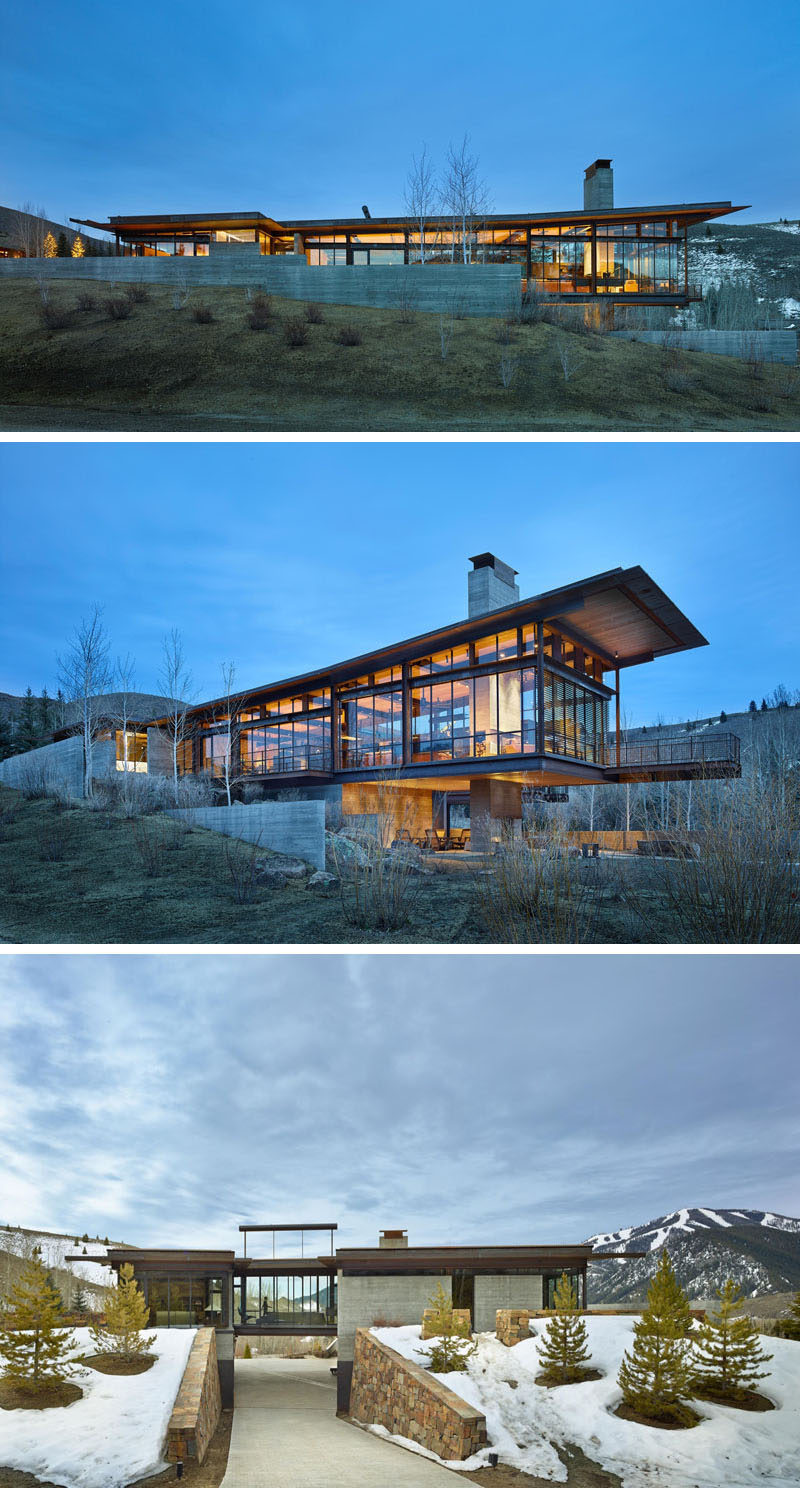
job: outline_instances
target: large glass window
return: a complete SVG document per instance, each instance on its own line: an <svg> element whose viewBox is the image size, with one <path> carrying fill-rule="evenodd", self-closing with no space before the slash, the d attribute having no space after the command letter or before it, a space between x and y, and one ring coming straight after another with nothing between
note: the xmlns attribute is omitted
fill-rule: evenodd
<svg viewBox="0 0 800 1488"><path fill-rule="evenodd" d="M116 730L116 771L126 772L147 773L147 732L140 733L129 731Z"/></svg>
<svg viewBox="0 0 800 1488"><path fill-rule="evenodd" d="M334 1277L325 1273L249 1276L238 1284L237 1321L246 1326L268 1328L304 1328L334 1326L336 1321L336 1283Z"/></svg>
<svg viewBox="0 0 800 1488"><path fill-rule="evenodd" d="M348 700L342 706L340 715L342 768L347 769L388 767L402 763L402 693L399 689L380 693L363 694Z"/></svg>
<svg viewBox="0 0 800 1488"><path fill-rule="evenodd" d="M226 1322L226 1295L227 1283L224 1277L214 1277L147 1274L137 1279L148 1304L148 1327L217 1326Z"/></svg>

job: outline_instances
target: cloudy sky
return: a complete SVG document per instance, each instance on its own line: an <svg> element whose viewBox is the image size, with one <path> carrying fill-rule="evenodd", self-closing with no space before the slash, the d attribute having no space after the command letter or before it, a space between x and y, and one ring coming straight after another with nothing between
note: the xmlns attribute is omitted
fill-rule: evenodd
<svg viewBox="0 0 800 1488"><path fill-rule="evenodd" d="M688 1205L758 1207L800 1216L797 959L787 956L410 955L380 956L9 955L0 961L0 1222L109 1235L132 1244L235 1245L237 1223L339 1219L341 1243L373 1243L381 1226L405 1226L416 1242L571 1242Z"/></svg>
<svg viewBox="0 0 800 1488"><path fill-rule="evenodd" d="M67 7L62 0L38 0L34 5L5 6L0 89L3 99L4 204L43 203L53 217L106 218L109 213L259 210L279 218L357 215L366 202L375 216L399 211L411 155L424 143L440 162L450 142L469 130L497 211L557 210L580 205L583 169L599 156L614 157L619 204L728 200L754 207L742 220L771 220L800 213L797 191L798 38L796 0L776 0L760 8L748 0L676 0L660 10L492 6L473 0L442 0L423 9L350 0L345 8L314 0L299 5L221 0L138 0L134 8L93 0Z"/></svg>
<svg viewBox="0 0 800 1488"><path fill-rule="evenodd" d="M134 655L140 689L157 691L163 635L174 626L182 632L196 700L220 695L220 663L232 658L242 690L318 668L459 619L466 613L468 555L490 550L517 568L523 598L620 565L643 565L709 640L710 646L628 671L623 680L623 705L629 725L735 711L783 683L797 687L796 556L800 539L800 447L789 443L389 444L60 444L0 446L3 529L0 693L56 688L56 656L93 601L103 604L113 655Z"/></svg>

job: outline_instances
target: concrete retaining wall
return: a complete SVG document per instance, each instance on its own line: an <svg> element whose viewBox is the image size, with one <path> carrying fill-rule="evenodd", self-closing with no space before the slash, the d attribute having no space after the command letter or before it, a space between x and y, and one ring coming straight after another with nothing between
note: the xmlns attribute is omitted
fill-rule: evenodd
<svg viewBox="0 0 800 1488"><path fill-rule="evenodd" d="M359 1328L369 1328L378 1318L401 1325L419 1324L440 1280L445 1296L451 1297L451 1278L447 1276L435 1277L410 1274L390 1276L378 1275L344 1276L340 1274L338 1288L338 1333L337 1410L346 1412L349 1408L350 1390L356 1336Z"/></svg>
<svg viewBox="0 0 800 1488"><path fill-rule="evenodd" d="M0 783L19 790L27 778L44 776L48 786L57 787L76 797L82 797L84 765L82 736L74 735L62 740L0 761ZM96 741L93 751L93 775L98 779L115 772L115 745L109 741Z"/></svg>
<svg viewBox="0 0 800 1488"><path fill-rule="evenodd" d="M760 331L720 331L708 329L679 331L614 331L609 334L618 338L658 345L666 344L679 349L749 359L754 351L764 362L776 362L795 365L798 354L798 335L794 330Z"/></svg>
<svg viewBox="0 0 800 1488"><path fill-rule="evenodd" d="M171 809L167 814L179 820L251 843L270 850L299 858L321 871L325 869L325 810L323 801L257 802L249 805L236 804L232 806Z"/></svg>
<svg viewBox="0 0 800 1488"><path fill-rule="evenodd" d="M464 1461L487 1444L486 1417L425 1371L381 1342L365 1329L359 1329L356 1336L351 1395L350 1414L358 1423L382 1425L391 1433L414 1441L448 1461Z"/></svg>
<svg viewBox="0 0 800 1488"><path fill-rule="evenodd" d="M4 278L43 278L50 284L80 280L124 283L139 282L177 286L180 282L198 290L217 285L257 286L275 295L309 302L385 308L399 307L406 302L421 311L453 313L466 316L503 316L521 302L521 271L519 265L456 265L340 267L322 268L309 266L304 255L264 256L251 253L217 252L207 257L118 258L35 260L0 260L0 286Z"/></svg>
<svg viewBox="0 0 800 1488"><path fill-rule="evenodd" d="M215 1333L213 1328L200 1328L194 1339L167 1430L167 1459L173 1463L192 1461L202 1463L219 1422L222 1410Z"/></svg>

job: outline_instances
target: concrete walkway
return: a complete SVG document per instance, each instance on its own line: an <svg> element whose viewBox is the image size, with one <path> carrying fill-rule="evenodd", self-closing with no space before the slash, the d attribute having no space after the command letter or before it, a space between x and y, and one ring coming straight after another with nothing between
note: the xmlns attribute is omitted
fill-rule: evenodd
<svg viewBox="0 0 800 1488"><path fill-rule="evenodd" d="M229 1460L221 1488L389 1488L457 1488L455 1475L448 1470L336 1418L336 1386L327 1361L314 1359L293 1360L262 1357L235 1362L235 1404Z"/></svg>

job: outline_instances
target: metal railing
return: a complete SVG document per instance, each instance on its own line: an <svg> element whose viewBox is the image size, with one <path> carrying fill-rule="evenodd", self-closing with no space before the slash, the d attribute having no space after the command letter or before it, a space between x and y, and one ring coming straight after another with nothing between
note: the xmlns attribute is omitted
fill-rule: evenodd
<svg viewBox="0 0 800 1488"><path fill-rule="evenodd" d="M620 743L620 765L626 768L639 768L646 769L659 766L693 764L724 764L738 766L740 761L740 738L731 733L698 736L668 736L652 740ZM615 744L611 743L608 750L607 764L613 767L617 760Z"/></svg>

